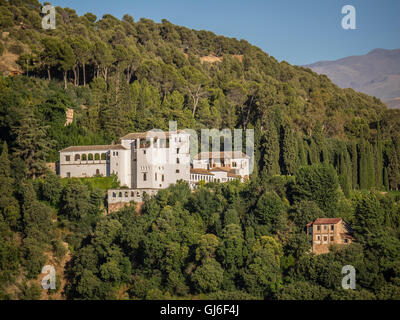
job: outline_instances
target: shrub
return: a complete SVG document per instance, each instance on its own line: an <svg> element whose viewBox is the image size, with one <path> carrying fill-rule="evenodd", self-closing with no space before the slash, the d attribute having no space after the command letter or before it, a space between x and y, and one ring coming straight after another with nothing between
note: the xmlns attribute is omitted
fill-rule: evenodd
<svg viewBox="0 0 400 320"><path fill-rule="evenodd" d="M19 44L14 44L9 47L9 51L12 53L19 55L23 53L24 52L23 47Z"/></svg>

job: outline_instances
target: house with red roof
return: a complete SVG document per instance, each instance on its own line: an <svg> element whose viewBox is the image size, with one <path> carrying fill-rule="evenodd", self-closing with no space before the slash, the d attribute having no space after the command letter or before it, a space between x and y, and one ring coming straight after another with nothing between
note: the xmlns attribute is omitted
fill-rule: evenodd
<svg viewBox="0 0 400 320"><path fill-rule="evenodd" d="M307 234L311 235L312 239L312 253L319 254L328 253L330 246L334 245L343 246L348 245L354 241L353 231L349 225L341 218L319 218L314 221L307 224Z"/></svg>

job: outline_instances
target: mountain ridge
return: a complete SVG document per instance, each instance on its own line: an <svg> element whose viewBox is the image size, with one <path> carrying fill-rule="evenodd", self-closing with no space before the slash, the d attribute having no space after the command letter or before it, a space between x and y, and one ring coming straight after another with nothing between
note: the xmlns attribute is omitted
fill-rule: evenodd
<svg viewBox="0 0 400 320"><path fill-rule="evenodd" d="M320 61L310 64L304 65L303 67L309 68L315 72L326 75L336 84L342 88L353 88L354 90L378 97L390 108L400 108L400 49L388 49L376 48L364 55L357 55L341 58L336 60Z"/></svg>

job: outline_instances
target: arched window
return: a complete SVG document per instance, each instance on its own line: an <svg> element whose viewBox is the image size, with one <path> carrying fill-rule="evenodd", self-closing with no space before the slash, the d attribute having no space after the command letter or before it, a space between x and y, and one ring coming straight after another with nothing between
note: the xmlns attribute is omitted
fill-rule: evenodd
<svg viewBox="0 0 400 320"><path fill-rule="evenodd" d="M82 155L81 159L82 157L82 161L87 161L87 155L86 154L82 154Z"/></svg>
<svg viewBox="0 0 400 320"><path fill-rule="evenodd" d="M96 169L96 175L100 175L100 170L98 169Z"/></svg>
<svg viewBox="0 0 400 320"><path fill-rule="evenodd" d="M100 160L100 154L96 153L95 156L95 160Z"/></svg>
<svg viewBox="0 0 400 320"><path fill-rule="evenodd" d="M93 161L93 154L89 154L88 157L88 159L89 161Z"/></svg>
<svg viewBox="0 0 400 320"><path fill-rule="evenodd" d="M80 154L75 154L75 161L79 161L80 159Z"/></svg>
<svg viewBox="0 0 400 320"><path fill-rule="evenodd" d="M102 153L101 156L101 160L106 160L107 158L107 157L106 153Z"/></svg>

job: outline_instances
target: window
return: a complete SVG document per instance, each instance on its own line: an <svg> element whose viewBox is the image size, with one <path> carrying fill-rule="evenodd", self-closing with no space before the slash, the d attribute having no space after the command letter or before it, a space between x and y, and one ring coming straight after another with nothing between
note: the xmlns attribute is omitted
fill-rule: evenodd
<svg viewBox="0 0 400 320"><path fill-rule="evenodd" d="M143 150L143 154L146 154L146 150Z"/></svg>
<svg viewBox="0 0 400 320"><path fill-rule="evenodd" d="M237 167L237 162L232 162L232 167Z"/></svg>
<svg viewBox="0 0 400 320"><path fill-rule="evenodd" d="M180 170L178 169L177 168L176 173L180 173Z"/></svg>
<svg viewBox="0 0 400 320"><path fill-rule="evenodd" d="M80 155L79 154L75 154L75 161L79 161L80 159Z"/></svg>
<svg viewBox="0 0 400 320"><path fill-rule="evenodd" d="M95 159L96 161L100 160L100 154L96 153L95 155Z"/></svg>
<svg viewBox="0 0 400 320"><path fill-rule="evenodd" d="M348 239L344 239L344 243L348 243Z"/></svg>
<svg viewBox="0 0 400 320"><path fill-rule="evenodd" d="M101 156L101 160L106 160L107 158L107 157L106 153L102 153Z"/></svg>
<svg viewBox="0 0 400 320"><path fill-rule="evenodd" d="M96 175L100 175L100 170L98 169L96 169Z"/></svg>
<svg viewBox="0 0 400 320"><path fill-rule="evenodd" d="M177 154L179 154L180 150L180 148L175 149L177 150Z"/></svg>
<svg viewBox="0 0 400 320"><path fill-rule="evenodd" d="M82 161L86 161L87 160L87 156L88 155L84 154L82 156Z"/></svg>
<svg viewBox="0 0 400 320"><path fill-rule="evenodd" d="M134 193L135 192L131 191L131 197L134 197Z"/></svg>
<svg viewBox="0 0 400 320"><path fill-rule="evenodd" d="M324 244L328 243L328 237L326 236L323 237L323 242Z"/></svg>
<svg viewBox="0 0 400 320"><path fill-rule="evenodd" d="M176 160L177 165L178 164L180 163L180 159L178 157Z"/></svg>
<svg viewBox="0 0 400 320"><path fill-rule="evenodd" d="M93 161L93 154L89 154L88 156L88 160Z"/></svg>
<svg viewBox="0 0 400 320"><path fill-rule="evenodd" d="M333 232L334 228L334 225L331 225L331 229Z"/></svg>
<svg viewBox="0 0 400 320"><path fill-rule="evenodd" d="M317 241L320 241L321 240L321 236L319 235L317 235L316 238Z"/></svg>
<svg viewBox="0 0 400 320"><path fill-rule="evenodd" d="M155 181L157 181L157 173L155 173Z"/></svg>
<svg viewBox="0 0 400 320"><path fill-rule="evenodd" d="M112 195L114 199L115 197L116 199L116 193L114 191Z"/></svg>
<svg viewBox="0 0 400 320"><path fill-rule="evenodd" d="M67 172L67 178L70 178L71 177L71 173L69 172Z"/></svg>
<svg viewBox="0 0 400 320"><path fill-rule="evenodd" d="M321 229L321 227L319 226L317 226L317 231L320 231Z"/></svg>
<svg viewBox="0 0 400 320"><path fill-rule="evenodd" d="M162 182L164 182L164 175L162 175Z"/></svg>
<svg viewBox="0 0 400 320"><path fill-rule="evenodd" d="M147 173L143 173L143 181L147 181Z"/></svg>
<svg viewBox="0 0 400 320"><path fill-rule="evenodd" d="M128 192L125 192L125 197L128 197Z"/></svg>
<svg viewBox="0 0 400 320"><path fill-rule="evenodd" d="M328 226L325 225L324 228L324 230L328 230Z"/></svg>
<svg viewBox="0 0 400 320"><path fill-rule="evenodd" d="M65 156L65 161L69 162L70 160L70 156Z"/></svg>
<svg viewBox="0 0 400 320"><path fill-rule="evenodd" d="M334 237L332 236L330 236L330 241L333 242L334 242Z"/></svg>

